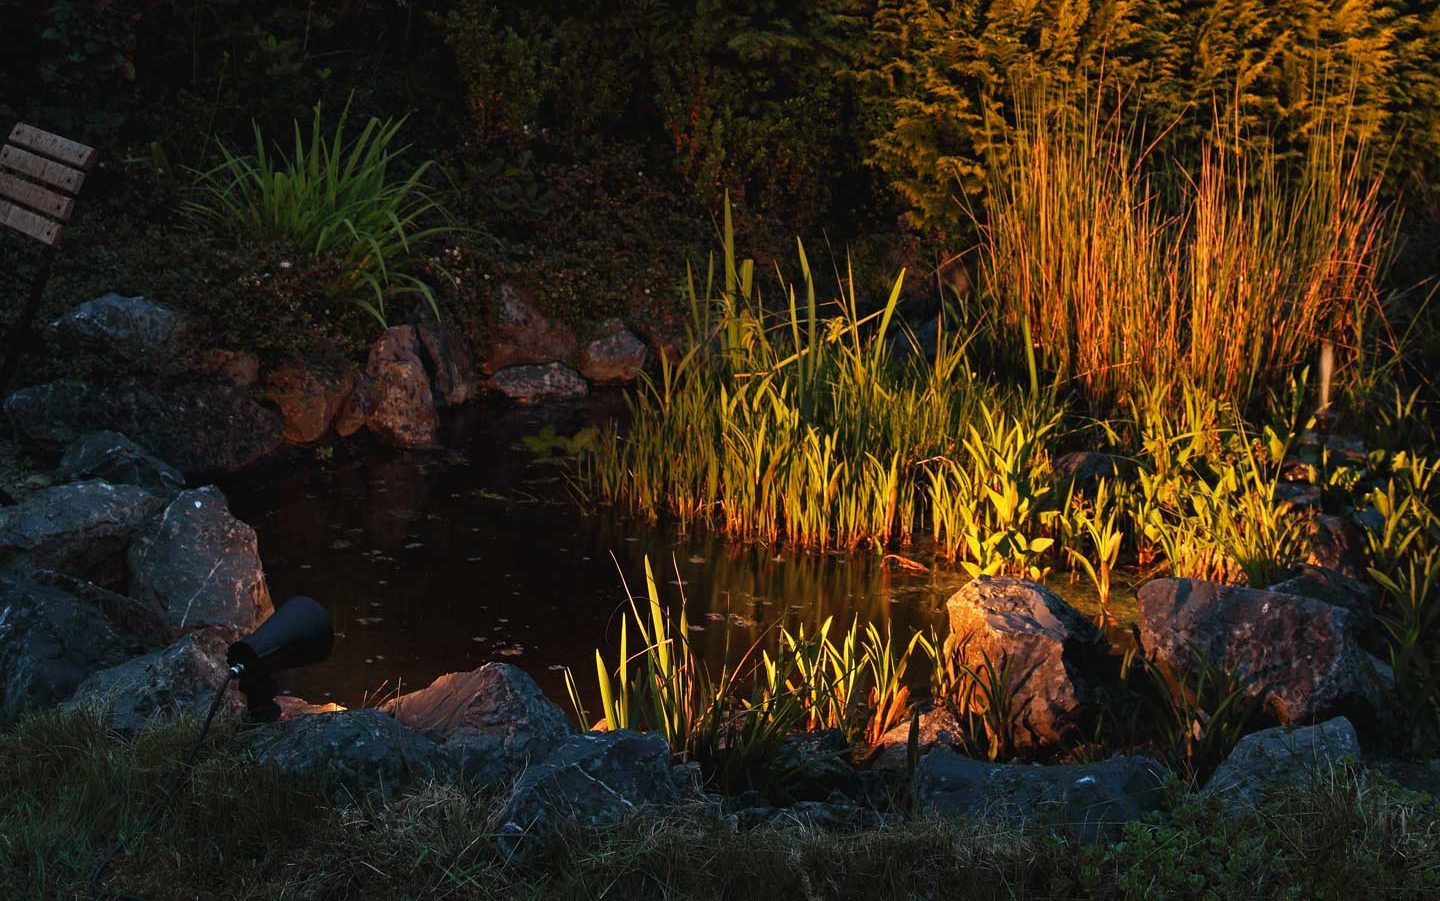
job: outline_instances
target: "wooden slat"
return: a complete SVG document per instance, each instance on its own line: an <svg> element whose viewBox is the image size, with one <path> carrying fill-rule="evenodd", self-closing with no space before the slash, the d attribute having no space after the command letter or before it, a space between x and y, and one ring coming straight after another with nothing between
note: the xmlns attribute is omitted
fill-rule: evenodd
<svg viewBox="0 0 1440 901"><path fill-rule="evenodd" d="M12 130L9 142L39 155L53 159L84 172L90 172L99 156L96 149L72 140L53 134L20 122Z"/></svg>
<svg viewBox="0 0 1440 901"><path fill-rule="evenodd" d="M0 152L0 165L44 183L61 189L72 195L77 194L85 178L84 173L54 161L43 158L16 147L7 145Z"/></svg>
<svg viewBox="0 0 1440 901"><path fill-rule="evenodd" d="M73 210L74 200L34 183L0 172L0 198L7 198L63 223L68 221Z"/></svg>
<svg viewBox="0 0 1440 901"><path fill-rule="evenodd" d="M51 247L57 246L63 232L63 226L4 200L0 200L0 227L8 227L37 240Z"/></svg>

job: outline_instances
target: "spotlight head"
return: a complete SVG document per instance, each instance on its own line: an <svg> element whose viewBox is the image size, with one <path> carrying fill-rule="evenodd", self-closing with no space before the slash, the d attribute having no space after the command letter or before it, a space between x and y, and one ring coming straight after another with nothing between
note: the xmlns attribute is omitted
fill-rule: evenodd
<svg viewBox="0 0 1440 901"><path fill-rule="evenodd" d="M227 662L238 677L240 689L247 697L247 719L257 722L278 720L280 709L273 699L279 688L273 676L276 672L319 662L328 657L333 645L333 630L329 615L321 605L312 598L296 595L285 602L249 636L230 645L227 654Z"/></svg>

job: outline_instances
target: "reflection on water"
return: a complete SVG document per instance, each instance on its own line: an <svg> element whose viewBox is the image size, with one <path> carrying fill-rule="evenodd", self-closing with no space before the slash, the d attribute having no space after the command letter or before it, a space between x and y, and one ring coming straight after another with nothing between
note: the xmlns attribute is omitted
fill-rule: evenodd
<svg viewBox="0 0 1440 901"><path fill-rule="evenodd" d="M303 593L325 602L336 622L336 650L326 663L289 674L289 688L304 697L356 706L389 692L422 687L441 674L499 660L526 668L551 698L564 703L563 667L572 665L583 688L592 686L594 650L600 646L613 661L621 615L628 611L621 574L634 592L644 592L643 558L650 557L667 604L685 595L692 641L712 667L756 642L777 640L777 624L812 631L826 618L892 623L900 636L933 624L943 631L944 601L965 579L958 572L919 573L887 568L875 556L815 554L687 536L618 521L607 512L583 516L565 500L563 473L519 448L519 439L553 420L563 433L622 412L614 397L581 406L512 412L473 406L447 424L447 450L400 455L380 448L341 448L329 462L300 449L223 483L235 514L256 528L270 589L277 600ZM1052 581L1059 592L1084 610L1094 602L1061 578ZM1123 622L1134 614L1111 603Z"/></svg>

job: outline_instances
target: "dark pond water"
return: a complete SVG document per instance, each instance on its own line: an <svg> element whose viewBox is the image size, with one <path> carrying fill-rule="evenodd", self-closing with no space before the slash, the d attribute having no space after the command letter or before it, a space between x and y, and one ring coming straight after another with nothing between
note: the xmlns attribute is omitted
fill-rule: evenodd
<svg viewBox="0 0 1440 901"><path fill-rule="evenodd" d="M541 409L469 408L446 423L445 450L400 454L377 447L346 446L327 459L311 450L289 452L223 484L236 515L256 528L270 589L277 601L299 593L314 596L330 609L338 635L333 655L323 664L288 674L288 689L312 701L333 700L351 707L426 685L438 675L498 660L522 666L556 702L567 703L563 667L571 666L586 693L593 689L595 648L614 660L621 616L628 611L622 575L636 593L644 590L643 561L648 554L668 605L685 596L693 643L713 666L760 641L776 640L776 624L814 629L829 615L847 627L851 619L893 624L898 637L933 624L943 632L944 601L965 579L959 572L916 573L887 566L872 554L836 555L731 543L703 535L684 536L618 519L607 511L584 516L567 500L562 468L536 459L520 440L552 423L562 435L624 413L623 398L607 396L583 405ZM1059 579L1055 584L1064 596L1086 609L1085 593Z"/></svg>

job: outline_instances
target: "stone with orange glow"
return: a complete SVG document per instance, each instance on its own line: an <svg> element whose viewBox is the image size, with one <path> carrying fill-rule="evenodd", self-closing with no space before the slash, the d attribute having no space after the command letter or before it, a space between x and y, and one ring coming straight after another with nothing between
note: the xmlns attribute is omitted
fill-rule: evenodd
<svg viewBox="0 0 1440 901"><path fill-rule="evenodd" d="M281 365L267 375L263 396L277 407L281 414L285 441L294 444L307 444L318 440L327 434L340 411L354 390L357 381L354 371L347 365L315 365L296 360Z"/></svg>
<svg viewBox="0 0 1440 901"><path fill-rule="evenodd" d="M1043 585L1017 578L980 576L961 588L946 602L951 626L947 645L969 669L983 675L989 669L1004 675L1004 686L1016 710L1014 750L1027 755L1043 754L1063 747L1079 734L1095 687L1107 667L1108 643L1093 623Z"/></svg>
<svg viewBox="0 0 1440 901"><path fill-rule="evenodd" d="M366 424L376 436L387 443L404 448L432 447L437 441L439 426L431 383L421 358L420 340L414 326L390 327L371 347L367 368L371 383L369 397L371 405Z"/></svg>
<svg viewBox="0 0 1440 901"><path fill-rule="evenodd" d="M450 673L439 677L426 688L400 696L380 708L415 731L435 741L459 760L465 778L477 786L495 785L546 759L552 750L574 731L565 712L547 699L532 678L518 667L496 662L466 673Z"/></svg>

